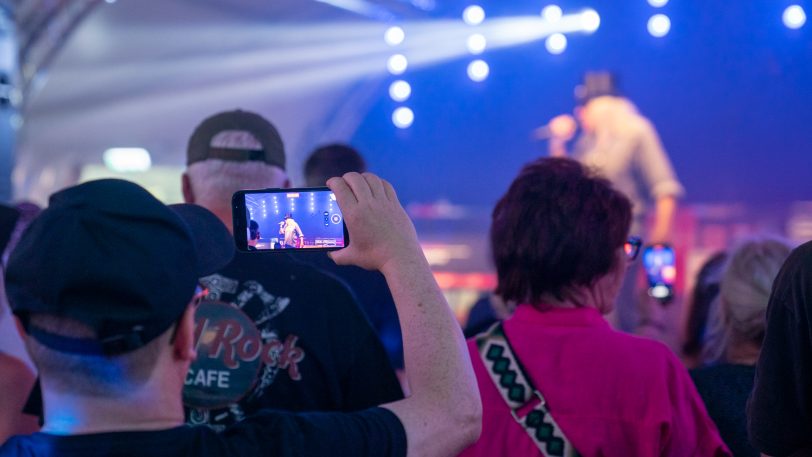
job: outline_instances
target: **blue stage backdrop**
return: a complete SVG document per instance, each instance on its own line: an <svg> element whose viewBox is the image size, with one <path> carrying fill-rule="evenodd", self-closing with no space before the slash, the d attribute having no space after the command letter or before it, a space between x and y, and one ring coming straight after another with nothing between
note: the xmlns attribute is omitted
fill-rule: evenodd
<svg viewBox="0 0 812 457"><path fill-rule="evenodd" d="M490 63L490 78L477 84L466 77L466 67L473 58L461 58L427 69L410 69L403 77L412 84L411 99L401 105L383 93L352 141L368 158L372 169L394 180L404 201L427 201L442 196L459 203L493 205L523 163L546 154L546 144L532 141L529 133L555 115L573 111L573 89L586 70L605 69L618 73L623 91L657 127L687 192L688 202L742 202L765 205L812 198L810 167L812 158L812 25L791 31L781 22L782 12L791 2L783 0L724 1L672 0L663 8L653 8L645 1L578 0L557 2L567 11L591 6L601 14L600 28L592 35L571 35L564 54L548 54L542 41L503 50L487 51L480 57ZM538 14L544 2L489 0L481 2L490 17ZM669 35L656 39L647 32L647 19L656 12L670 15L672 26ZM413 109L416 118L410 129L398 130L391 123L392 110L404 104ZM463 2L437 2L457 19Z"/></svg>

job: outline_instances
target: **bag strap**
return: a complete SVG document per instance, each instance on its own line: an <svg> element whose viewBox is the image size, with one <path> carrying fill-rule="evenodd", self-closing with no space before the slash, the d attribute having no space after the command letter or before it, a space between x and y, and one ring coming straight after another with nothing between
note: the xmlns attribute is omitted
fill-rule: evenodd
<svg viewBox="0 0 812 457"><path fill-rule="evenodd" d="M491 378L511 412L512 417L522 426L545 457L580 457L579 453L567 438L550 413L547 403L541 392L534 388L514 353L504 332L501 322L497 322L486 332L477 336L476 341L481 358Z"/></svg>

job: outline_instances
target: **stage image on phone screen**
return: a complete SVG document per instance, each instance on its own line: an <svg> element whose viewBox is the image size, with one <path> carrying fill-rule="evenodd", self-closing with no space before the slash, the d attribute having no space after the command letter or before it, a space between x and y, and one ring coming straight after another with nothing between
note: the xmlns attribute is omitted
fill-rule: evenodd
<svg viewBox="0 0 812 457"><path fill-rule="evenodd" d="M246 239L249 250L316 249L343 248L345 244L343 217L336 201L334 193L328 190L316 190L314 191L289 191L245 194L246 228Z"/></svg>

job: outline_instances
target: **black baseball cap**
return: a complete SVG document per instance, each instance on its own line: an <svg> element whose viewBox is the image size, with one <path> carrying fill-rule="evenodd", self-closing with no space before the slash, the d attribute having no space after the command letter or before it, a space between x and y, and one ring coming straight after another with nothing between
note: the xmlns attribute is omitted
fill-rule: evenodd
<svg viewBox="0 0 812 457"><path fill-rule="evenodd" d="M210 159L217 159L233 161L260 161L280 168L284 170L286 165L286 160L283 142L275 126L266 119L258 114L251 112L238 110L216 114L204 120L194 131L189 140L187 151L187 165ZM244 132L249 134L261 145L261 149L246 149L227 147L222 147L213 142L217 135L227 131Z"/></svg>
<svg viewBox="0 0 812 457"><path fill-rule="evenodd" d="M603 96L620 96L617 76L613 73L606 71L591 71L585 73L583 83L575 88L575 95L576 101L580 104L585 104L595 98Z"/></svg>
<svg viewBox="0 0 812 457"><path fill-rule="evenodd" d="M124 180L104 179L75 186L54 194L50 199L49 205L28 228L10 258L6 273L6 288L12 311L20 317L29 334L47 347L62 352L99 355L113 355L128 352L143 346L170 328L183 314L197 287L199 278L217 272L232 259L235 249L229 232L217 217L204 208L193 205L177 205L167 207L138 185ZM35 313L44 313L78 320L96 330L96 337L89 339L67 338L30 325L28 317Z"/></svg>

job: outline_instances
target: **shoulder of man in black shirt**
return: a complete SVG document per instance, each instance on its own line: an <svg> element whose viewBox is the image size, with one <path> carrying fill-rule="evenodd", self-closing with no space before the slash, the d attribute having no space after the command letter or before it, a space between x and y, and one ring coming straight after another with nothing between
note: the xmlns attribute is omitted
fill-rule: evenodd
<svg viewBox="0 0 812 457"><path fill-rule="evenodd" d="M747 433L745 412L748 395L752 391L755 372L755 367L751 365L721 363L691 370L690 374L700 396L704 402L709 415L716 425L723 440L735 457L759 457L759 452L749 444Z"/></svg>
<svg viewBox="0 0 812 457"><path fill-rule="evenodd" d="M394 368L400 370L404 368L402 335L398 316L393 298L385 279L379 271L369 271L359 267L350 265L338 265L329 258L326 252L301 252L294 256L295 260L311 265L337 278L348 286L356 298L358 303L377 332Z"/></svg>
<svg viewBox="0 0 812 457"><path fill-rule="evenodd" d="M274 411L260 413L226 429L223 433L216 433L208 427L191 427L185 426L159 431L121 432L63 436L40 433L12 438L0 449L0 456L74 457L172 457L182 455L202 457L251 456L256 455L273 456L382 456L401 457L406 455L406 436L402 424L391 411L381 408L375 408L351 414L321 413L296 414Z"/></svg>
<svg viewBox="0 0 812 457"><path fill-rule="evenodd" d="M774 283L767 311L767 324L764 342L757 366L755 386L748 402L748 430L751 444L765 454L773 456L798 455L812 455L812 318L812 242L807 242L794 250L784 264Z"/></svg>

